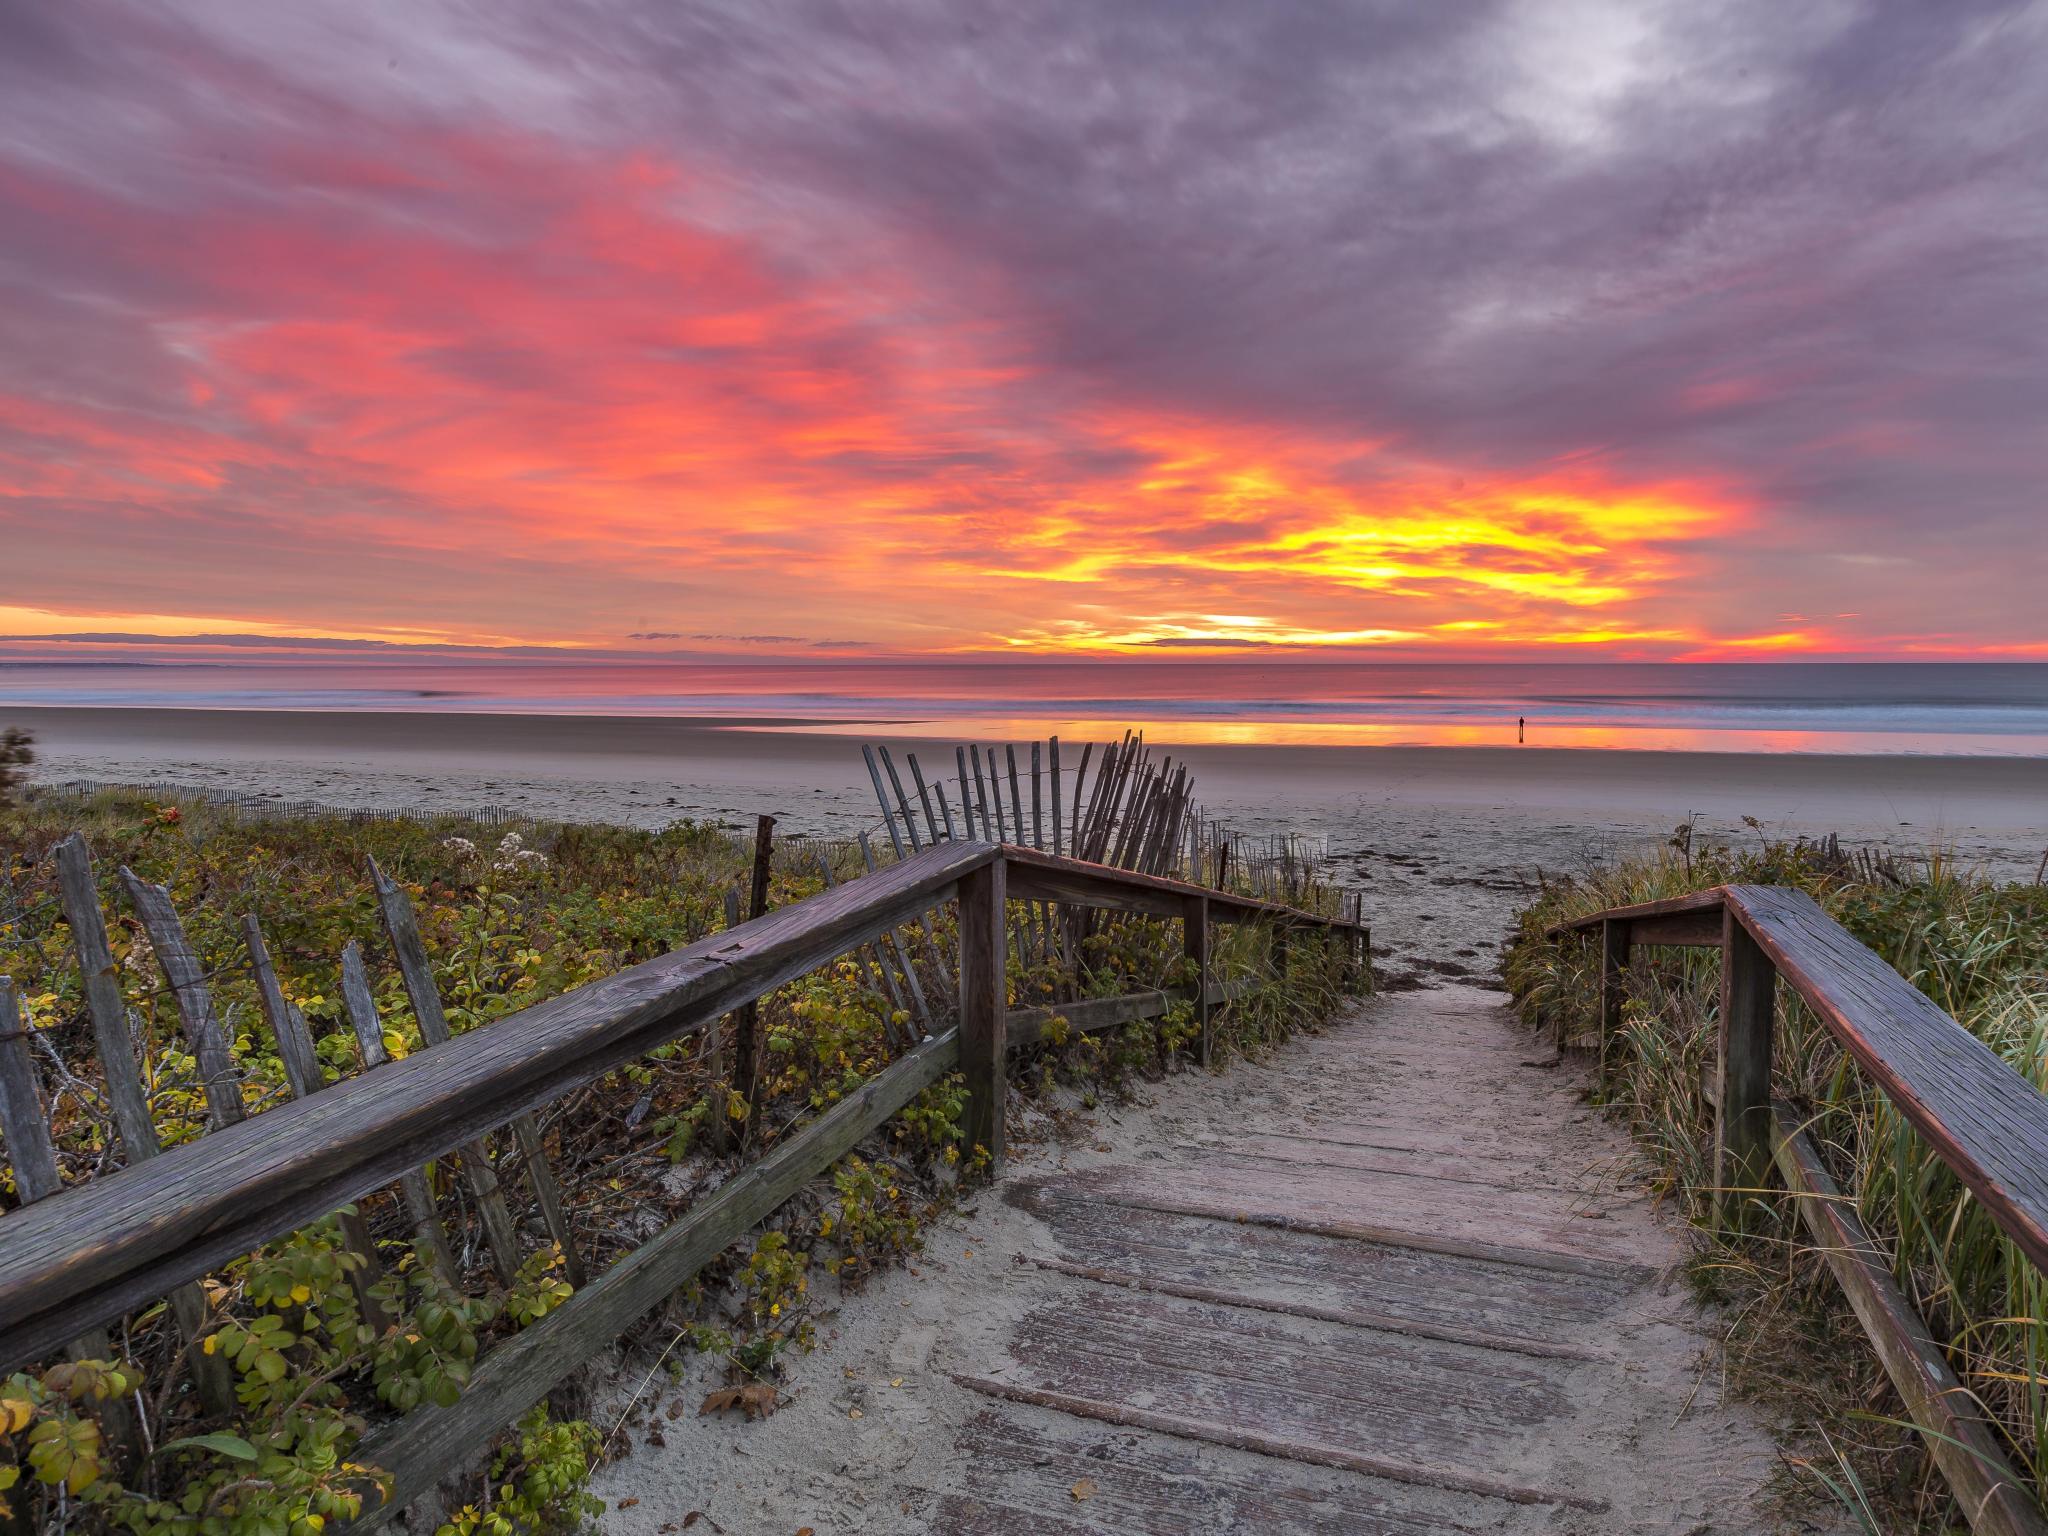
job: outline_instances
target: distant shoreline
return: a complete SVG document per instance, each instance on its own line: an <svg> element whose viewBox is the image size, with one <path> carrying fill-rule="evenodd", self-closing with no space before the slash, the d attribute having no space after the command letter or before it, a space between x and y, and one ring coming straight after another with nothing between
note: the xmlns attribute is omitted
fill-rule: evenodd
<svg viewBox="0 0 2048 1536"><path fill-rule="evenodd" d="M1365 888L1378 953L1395 973L1486 975L1490 948L1537 882L1611 858L1656 852L1691 815L1701 844L1832 833L1914 854L1938 844L2004 878L2032 879L2048 839L2048 761L2006 756L1759 754L1499 746L1300 746L1251 744L1158 749L1190 767L1207 816L1249 836L1294 832L1328 838L1338 879ZM38 707L0 710L0 726L21 725L37 736L35 779L174 784L281 803L310 802L346 809L474 812L490 806L539 821L606 822L654 829L684 818L750 829L757 814L776 815L781 833L841 836L879 827L880 816L859 750L861 739L889 742L900 764L915 751L927 776L954 784L954 740L875 729L851 735L741 724L723 717L555 716L464 713ZM1062 739L1066 805L1085 742Z"/></svg>

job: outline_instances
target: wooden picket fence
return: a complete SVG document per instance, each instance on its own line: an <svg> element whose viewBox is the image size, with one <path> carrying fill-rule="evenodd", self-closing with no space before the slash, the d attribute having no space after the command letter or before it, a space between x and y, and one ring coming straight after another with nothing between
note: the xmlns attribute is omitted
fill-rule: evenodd
<svg viewBox="0 0 2048 1536"><path fill-rule="evenodd" d="M1206 1061L1215 1012L1234 995L1214 980L1211 937L1219 922L1262 927L1278 960L1292 936L1322 936L1337 970L1365 975L1369 935L1355 912L1305 911L1183 879L1222 845L1202 840L1183 772L1169 777L1129 742L1106 750L1092 797L1069 801L1057 790L977 789L972 822L911 824L904 804L884 805L888 850L853 839L867 873L842 879L823 849L824 892L765 912L769 822L760 829L746 914L730 892L725 931L458 1036L451 1033L410 898L373 860L365 869L385 942L426 1046L402 1062L389 1061L370 972L379 961L352 941L340 953L341 989L359 1070L328 1083L309 1023L288 998L258 914L243 917L239 958L197 956L169 892L122 869L119 886L164 975L207 1107L205 1134L168 1148L159 1143L86 839L74 833L52 855L122 1167L62 1187L41 1081L70 1071L26 1022L12 983L0 978L0 1128L21 1205L0 1218L0 1372L66 1350L83 1359L115 1354L108 1330L166 1296L194 1391L221 1416L235 1407L225 1364L197 1347L214 1320L201 1278L272 1239L337 1210L366 1308L381 1258L371 1218L393 1237L402 1229L453 1284L476 1263L508 1281L537 1250L559 1247L575 1292L559 1309L489 1351L455 1406L423 1408L374 1434L355 1456L394 1473L394 1495L361 1522L373 1526L475 1456L506 1424L944 1074L959 1069L969 1086L968 1138L1001 1163L1006 1059L1063 1017L1074 1032L1109 1029L1193 1004ZM669 1043L697 1037L714 1075L754 1099L762 1050L756 1010L767 993L844 956L915 1026L892 1035L890 1064L805 1127L791 1130L682 1216L596 1274L554 1166L544 1111L573 1091ZM1011 1008L1005 952L1080 974L1062 934L1114 911L1176 920L1199 979L1194 986ZM213 988L228 966L252 979L291 1097L252 1114ZM106 1419L112 1439L134 1454L137 1430L117 1406ZM1053 850L967 835L1026 836L1049 825ZM958 947L945 945L933 916L951 903ZM450 1220L454 1200L475 1219Z"/></svg>

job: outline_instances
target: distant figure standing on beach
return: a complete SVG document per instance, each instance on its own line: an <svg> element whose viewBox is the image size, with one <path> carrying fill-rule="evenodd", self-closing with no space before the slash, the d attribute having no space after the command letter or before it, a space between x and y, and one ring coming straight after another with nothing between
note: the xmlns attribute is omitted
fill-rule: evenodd
<svg viewBox="0 0 2048 1536"><path fill-rule="evenodd" d="M1518 717L1517 728L1518 726L1518 744L1525 744L1525 717Z"/></svg>

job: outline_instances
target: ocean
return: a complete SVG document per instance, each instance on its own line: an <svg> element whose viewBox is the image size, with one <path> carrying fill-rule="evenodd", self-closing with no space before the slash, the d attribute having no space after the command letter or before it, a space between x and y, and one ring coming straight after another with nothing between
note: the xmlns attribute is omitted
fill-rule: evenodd
<svg viewBox="0 0 2048 1536"><path fill-rule="evenodd" d="M1164 745L1511 745L1716 751L2048 755L2048 663L1328 663L1312 661L1024 660L752 661L489 656L363 657L321 659L0 660L0 705L694 717L771 729L959 736L1100 738L1136 725Z"/></svg>

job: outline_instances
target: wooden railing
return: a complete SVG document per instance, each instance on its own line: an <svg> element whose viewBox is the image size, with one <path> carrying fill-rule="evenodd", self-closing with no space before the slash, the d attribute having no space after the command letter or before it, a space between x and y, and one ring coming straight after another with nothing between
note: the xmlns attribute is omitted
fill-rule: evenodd
<svg viewBox="0 0 2048 1536"><path fill-rule="evenodd" d="M958 900L958 1026L918 1045L610 1267L544 1318L486 1353L457 1403L421 1409L371 1436L354 1458L393 1473L393 1495L358 1524L374 1526L476 1453L495 1433L944 1074L961 1070L969 1093L964 1139L1003 1159L1005 1064L1010 1049L1038 1038L1055 1011L1080 1032L1162 1015L1184 997L1197 1009L1202 1060L1209 1059L1212 1009L1230 998L1209 974L1210 934L1215 923L1257 922L1320 933L1340 946L1345 965L1369 965L1365 926L1181 882L1006 845L947 841L881 869L324 1090L281 1105L0 1216L0 1373L39 1358L212 1271L667 1044L695 1034L795 978ZM1041 1008L1009 1010L1005 982L1009 901L1031 900L1178 918L1200 981L1185 994L1153 990Z"/></svg>
<svg viewBox="0 0 2048 1536"><path fill-rule="evenodd" d="M1829 1174L1794 1110L1770 1097L1776 981L1782 978L2034 1265L2048 1271L2048 1098L1841 926L1802 890L1731 884L1682 897L1598 912L1551 929L1550 936L1596 935L1601 946L1599 1032L1603 1071L1608 1044L1618 1032L1631 950L1639 945L1715 948L1722 954L1718 1047L1707 1095L1714 1107L1716 1206L1724 1223L1740 1224L1743 1205L1778 1173L1975 1530L2041 1536L2048 1526L1922 1319L1895 1283L1888 1263Z"/></svg>

